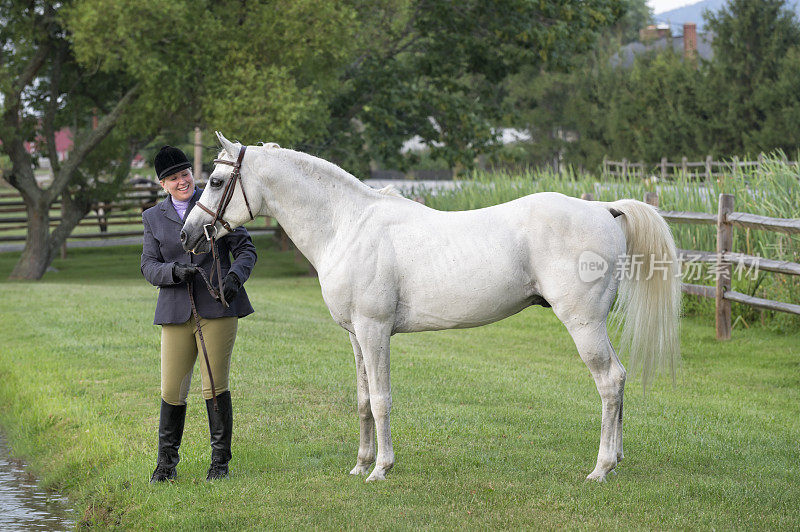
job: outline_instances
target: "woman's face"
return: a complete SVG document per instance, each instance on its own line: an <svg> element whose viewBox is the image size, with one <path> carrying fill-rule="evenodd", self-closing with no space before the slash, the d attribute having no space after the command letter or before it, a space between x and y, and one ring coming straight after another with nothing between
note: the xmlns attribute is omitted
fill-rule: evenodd
<svg viewBox="0 0 800 532"><path fill-rule="evenodd" d="M194 185L192 173L190 169L185 169L168 176L161 180L161 185L165 191L175 199L181 201L187 201L194 195Z"/></svg>

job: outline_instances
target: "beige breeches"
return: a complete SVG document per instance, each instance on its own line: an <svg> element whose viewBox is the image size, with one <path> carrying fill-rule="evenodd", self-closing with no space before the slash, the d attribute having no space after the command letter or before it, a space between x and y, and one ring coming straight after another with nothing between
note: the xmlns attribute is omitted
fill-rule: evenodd
<svg viewBox="0 0 800 532"><path fill-rule="evenodd" d="M199 354L203 397L207 399L213 398L206 364L203 354L199 336L196 332L195 321L192 316L186 323L163 325L161 339L161 395L164 401L173 405L185 405L189 390L194 366ZM229 389L229 372L231 355L237 331L238 317L224 317L213 319L200 319L203 336L205 342L217 395Z"/></svg>

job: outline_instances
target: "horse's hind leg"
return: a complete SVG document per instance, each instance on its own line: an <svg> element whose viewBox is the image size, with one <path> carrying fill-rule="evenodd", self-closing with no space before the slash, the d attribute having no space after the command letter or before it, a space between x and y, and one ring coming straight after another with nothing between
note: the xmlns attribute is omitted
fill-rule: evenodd
<svg viewBox="0 0 800 532"><path fill-rule="evenodd" d="M622 455L622 407L626 374L614 351L608 338L605 321L585 322L575 319L566 324L582 359L592 374L602 401L601 437L596 466L586 479L602 481L609 472L613 470Z"/></svg>
<svg viewBox="0 0 800 532"><path fill-rule="evenodd" d="M624 458L623 447L623 416L624 394L624 389L626 377L626 373L624 368L618 358L609 339L608 346L612 353L612 358L619 366L622 370L622 387L620 393L620 398L615 435L615 443L617 459L618 463Z"/></svg>
<svg viewBox="0 0 800 532"><path fill-rule="evenodd" d="M371 408L369 390L369 385L361 348L354 334L350 333L350 338L355 356L357 388L358 410L360 425L360 440L356 466L350 471L350 475L357 475L366 474L375 460L375 424Z"/></svg>

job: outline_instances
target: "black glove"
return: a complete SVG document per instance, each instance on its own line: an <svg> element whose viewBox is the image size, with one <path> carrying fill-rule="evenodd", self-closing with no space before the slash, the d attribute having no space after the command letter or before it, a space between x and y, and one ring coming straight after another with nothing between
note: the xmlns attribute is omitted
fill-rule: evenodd
<svg viewBox="0 0 800 532"><path fill-rule="evenodd" d="M175 262L173 265L172 271L175 282L186 282L192 279L198 270L197 266L193 264L179 263Z"/></svg>
<svg viewBox="0 0 800 532"><path fill-rule="evenodd" d="M223 279L223 291L224 297L226 302L231 303L236 296L241 287L241 282L236 274L230 271Z"/></svg>

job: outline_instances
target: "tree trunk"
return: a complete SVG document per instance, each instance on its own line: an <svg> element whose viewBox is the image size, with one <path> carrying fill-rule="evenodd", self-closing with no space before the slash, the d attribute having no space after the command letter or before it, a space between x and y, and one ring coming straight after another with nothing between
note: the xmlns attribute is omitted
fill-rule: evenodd
<svg viewBox="0 0 800 532"><path fill-rule="evenodd" d="M27 212L28 222L25 249L10 275L8 279L33 280L40 280L55 258L62 245L73 230L89 211L92 204L87 200L74 199L66 191L61 198L62 205L61 222L52 232L49 228L49 215L50 205L43 201L27 205Z"/></svg>
<svg viewBox="0 0 800 532"><path fill-rule="evenodd" d="M10 274L9 279L37 280L41 278L52 261L49 228L49 210L46 206L32 205L28 204L27 209L27 231L25 247L19 260Z"/></svg>

